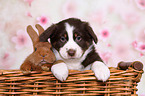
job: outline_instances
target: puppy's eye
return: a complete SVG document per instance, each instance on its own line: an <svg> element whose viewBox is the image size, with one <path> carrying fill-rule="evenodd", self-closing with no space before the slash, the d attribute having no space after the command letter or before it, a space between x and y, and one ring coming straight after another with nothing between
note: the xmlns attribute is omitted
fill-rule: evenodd
<svg viewBox="0 0 145 96"><path fill-rule="evenodd" d="M81 36L77 36L75 40L79 42L80 41L82 40Z"/></svg>
<svg viewBox="0 0 145 96"><path fill-rule="evenodd" d="M66 38L62 36L61 39L60 37L61 42L66 42Z"/></svg>

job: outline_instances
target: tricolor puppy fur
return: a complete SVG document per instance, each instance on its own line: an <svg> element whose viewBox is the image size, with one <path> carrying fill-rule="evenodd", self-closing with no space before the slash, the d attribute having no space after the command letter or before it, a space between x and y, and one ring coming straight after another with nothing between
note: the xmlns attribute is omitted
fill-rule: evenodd
<svg viewBox="0 0 145 96"><path fill-rule="evenodd" d="M31 38L33 43L34 52L27 57L21 66L20 69L24 74L30 74L32 70L33 71L41 71L46 70L44 71L49 71L50 67L51 67L52 63L54 63L56 59L54 53L53 53L51 44L48 42L41 42L39 41L39 37L37 33L32 27L32 26L29 25L27 28L27 32ZM36 24L36 28L38 29L39 35L44 32L44 30L40 25Z"/></svg>
<svg viewBox="0 0 145 96"><path fill-rule="evenodd" d="M79 19L74 18L70 18L65 20L58 22L60 23L54 24L52 25L48 28L41 34L39 38L41 42L47 42L49 37L51 42L53 49L54 54L55 52L56 60L60 60L65 61L53 65L51 68L51 70L55 77L61 81L65 81L68 76L68 71L69 69L76 70L81 70L79 71L88 70L92 69L94 73L98 80L105 81L110 77L110 72L108 68L103 62L99 55L96 51L94 45L94 44L98 42L97 38L92 29L87 22L82 21Z"/></svg>

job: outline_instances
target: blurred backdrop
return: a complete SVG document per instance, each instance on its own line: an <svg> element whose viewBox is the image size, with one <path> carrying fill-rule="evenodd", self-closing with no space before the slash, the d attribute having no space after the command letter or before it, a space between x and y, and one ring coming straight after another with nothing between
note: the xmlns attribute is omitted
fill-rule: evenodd
<svg viewBox="0 0 145 96"><path fill-rule="evenodd" d="M26 32L27 25L31 25L33 26L38 23L42 25L45 29L52 24L71 17L75 17L88 22L92 27L99 40L97 46L97 50L104 61L109 67L117 67L118 62L123 61L135 61L137 60L145 63L145 0L0 0L0 39L1 37L0 44L0 69L18 69L24 60L33 50L31 40ZM138 92L139 96L145 96L145 76L144 73L138 88Z"/></svg>

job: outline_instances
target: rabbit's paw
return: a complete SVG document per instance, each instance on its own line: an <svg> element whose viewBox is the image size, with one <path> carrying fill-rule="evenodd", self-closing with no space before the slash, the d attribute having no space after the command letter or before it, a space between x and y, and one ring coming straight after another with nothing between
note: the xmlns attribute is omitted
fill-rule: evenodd
<svg viewBox="0 0 145 96"><path fill-rule="evenodd" d="M31 74L31 71L22 71L24 75L28 75Z"/></svg>
<svg viewBox="0 0 145 96"><path fill-rule="evenodd" d="M92 68L91 68L95 75L97 79L103 81L103 82L106 81L107 81L107 80L110 76L110 71L108 67L102 62L97 61L92 64Z"/></svg>
<svg viewBox="0 0 145 96"><path fill-rule="evenodd" d="M41 66L42 70L47 71L51 70L50 69L49 67L45 66Z"/></svg>
<svg viewBox="0 0 145 96"><path fill-rule="evenodd" d="M64 62L60 62L56 64L54 64L51 68L51 70L53 74L57 79L61 81L65 81L67 79L69 71L68 70L67 66Z"/></svg>

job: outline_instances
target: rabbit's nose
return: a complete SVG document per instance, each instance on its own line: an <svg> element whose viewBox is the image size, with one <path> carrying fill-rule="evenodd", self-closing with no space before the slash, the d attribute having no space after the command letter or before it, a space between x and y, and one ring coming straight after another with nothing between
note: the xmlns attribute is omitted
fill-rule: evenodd
<svg viewBox="0 0 145 96"><path fill-rule="evenodd" d="M44 58L46 55L40 55Z"/></svg>

